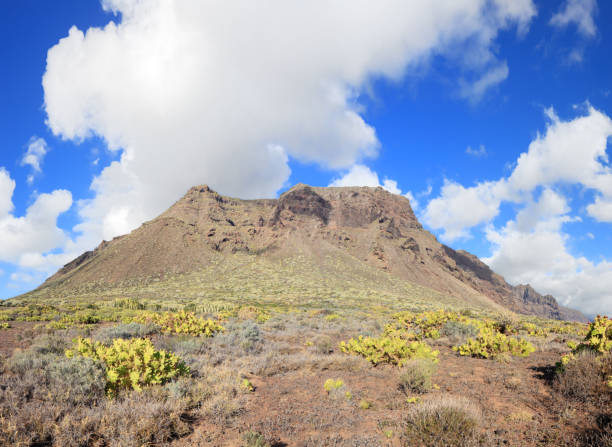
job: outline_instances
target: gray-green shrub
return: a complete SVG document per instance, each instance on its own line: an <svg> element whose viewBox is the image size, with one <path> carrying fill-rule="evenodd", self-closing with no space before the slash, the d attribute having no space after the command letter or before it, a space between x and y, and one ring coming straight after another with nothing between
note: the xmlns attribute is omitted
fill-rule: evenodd
<svg viewBox="0 0 612 447"><path fill-rule="evenodd" d="M421 359L417 358L409 361L402 367L399 379L399 385L401 390L408 395L415 393L428 393L433 387L432 377L436 370L436 364L429 359Z"/></svg>
<svg viewBox="0 0 612 447"><path fill-rule="evenodd" d="M449 340L453 345L460 344L464 343L468 338L473 338L477 336L479 331L476 327L470 324L464 323L457 321L449 321L441 328L441 335L449 338Z"/></svg>
<svg viewBox="0 0 612 447"><path fill-rule="evenodd" d="M127 324L122 324L104 327L95 332L92 338L96 341L99 341L103 343L110 343L113 339L120 338L126 339L135 338L143 338L159 332L160 331L160 327L154 324L149 324L129 323Z"/></svg>

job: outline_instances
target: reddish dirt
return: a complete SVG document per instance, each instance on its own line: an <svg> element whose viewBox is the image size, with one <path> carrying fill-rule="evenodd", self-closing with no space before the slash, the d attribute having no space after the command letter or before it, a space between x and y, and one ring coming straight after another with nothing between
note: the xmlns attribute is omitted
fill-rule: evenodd
<svg viewBox="0 0 612 447"><path fill-rule="evenodd" d="M359 446L402 446L400 437L402 420L411 404L406 404L406 397L398 388L398 368L383 366L352 372L331 370L312 372L303 370L270 377L249 377L256 389L249 397L245 413L223 429L209 424L197 425L192 435L177 442L178 446L206 445L215 446L242 446L242 432L253 430L278 441L277 445L302 446L354 445ZM461 357L446 347L441 347L439 370L434 378L439 389L421 397L426 400L437 394L466 397L481 406L483 431L489 438L486 446L538 446L555 430L562 429L565 434L574 430L559 419L548 377L554 364L558 359L558 353L538 352L527 358L513 358L507 363L490 360ZM353 395L351 400L330 398L322 385L329 378L342 378ZM373 404L371 409L363 410L358 405L362 398ZM574 414L572 423L575 428L577 420L586 420L588 411L583 409L584 417Z"/></svg>

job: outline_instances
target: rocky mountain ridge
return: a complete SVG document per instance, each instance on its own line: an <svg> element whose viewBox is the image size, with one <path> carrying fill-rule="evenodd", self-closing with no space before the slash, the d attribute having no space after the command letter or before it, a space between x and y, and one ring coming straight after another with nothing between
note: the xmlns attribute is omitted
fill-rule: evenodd
<svg viewBox="0 0 612 447"><path fill-rule="evenodd" d="M472 254L442 244L418 222L407 198L389 193L381 188L357 187L314 187L298 184L276 199L243 200L221 196L206 185L194 187L164 213L130 233L100 244L95 250L85 253L66 265L36 290L37 294L60 290L68 296L84 284L93 284L102 289L137 279L160 278L168 274L186 274L239 255L248 255L255 264L261 259L277 261L299 255L308 258L313 266L331 258L341 272L343 261L358 265L365 271L380 272L470 302L474 300L521 313L559 319L584 320L583 314L559 305L553 297L540 295L528 285L512 286ZM210 280L222 282L223 277Z"/></svg>

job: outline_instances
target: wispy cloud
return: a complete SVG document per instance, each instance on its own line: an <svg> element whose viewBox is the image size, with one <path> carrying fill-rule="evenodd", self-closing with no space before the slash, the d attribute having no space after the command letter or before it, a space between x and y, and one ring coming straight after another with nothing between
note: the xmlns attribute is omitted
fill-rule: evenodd
<svg viewBox="0 0 612 447"><path fill-rule="evenodd" d="M478 158L485 157L487 156L487 152L485 146L481 144L478 148L475 149L470 146L468 146L465 152L469 155Z"/></svg>
<svg viewBox="0 0 612 447"><path fill-rule="evenodd" d="M30 166L32 171L30 175L28 175L27 180L29 184L32 184L34 179L35 174L42 172L42 162L49 149L45 139L34 136L29 140L26 152L21 159L21 166Z"/></svg>
<svg viewBox="0 0 612 447"><path fill-rule="evenodd" d="M597 4L597 0L567 0L557 13L552 16L549 23L553 26L560 28L564 28L573 23L577 27L577 31L582 35L590 38L595 36L597 32L597 27L594 18L598 10Z"/></svg>

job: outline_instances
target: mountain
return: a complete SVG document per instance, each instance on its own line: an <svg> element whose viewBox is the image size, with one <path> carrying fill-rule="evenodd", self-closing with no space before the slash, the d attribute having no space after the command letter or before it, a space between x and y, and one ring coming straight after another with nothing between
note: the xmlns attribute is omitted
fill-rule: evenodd
<svg viewBox="0 0 612 447"><path fill-rule="evenodd" d="M381 188L359 187L314 187L298 184L277 199L243 200L221 196L206 186L194 187L164 213L128 234L100 244L95 250L87 252L67 264L38 288L26 295L34 297L143 296L222 299L240 296L247 300L274 297L294 304L322 300L332 301L334 295L352 296L366 305L376 299L397 301L417 299L421 302L474 306L500 310L504 309L556 319L586 320L579 312L560 306L551 295L542 296L528 285L512 286L472 254L443 245L418 222L407 198L389 193Z"/></svg>

